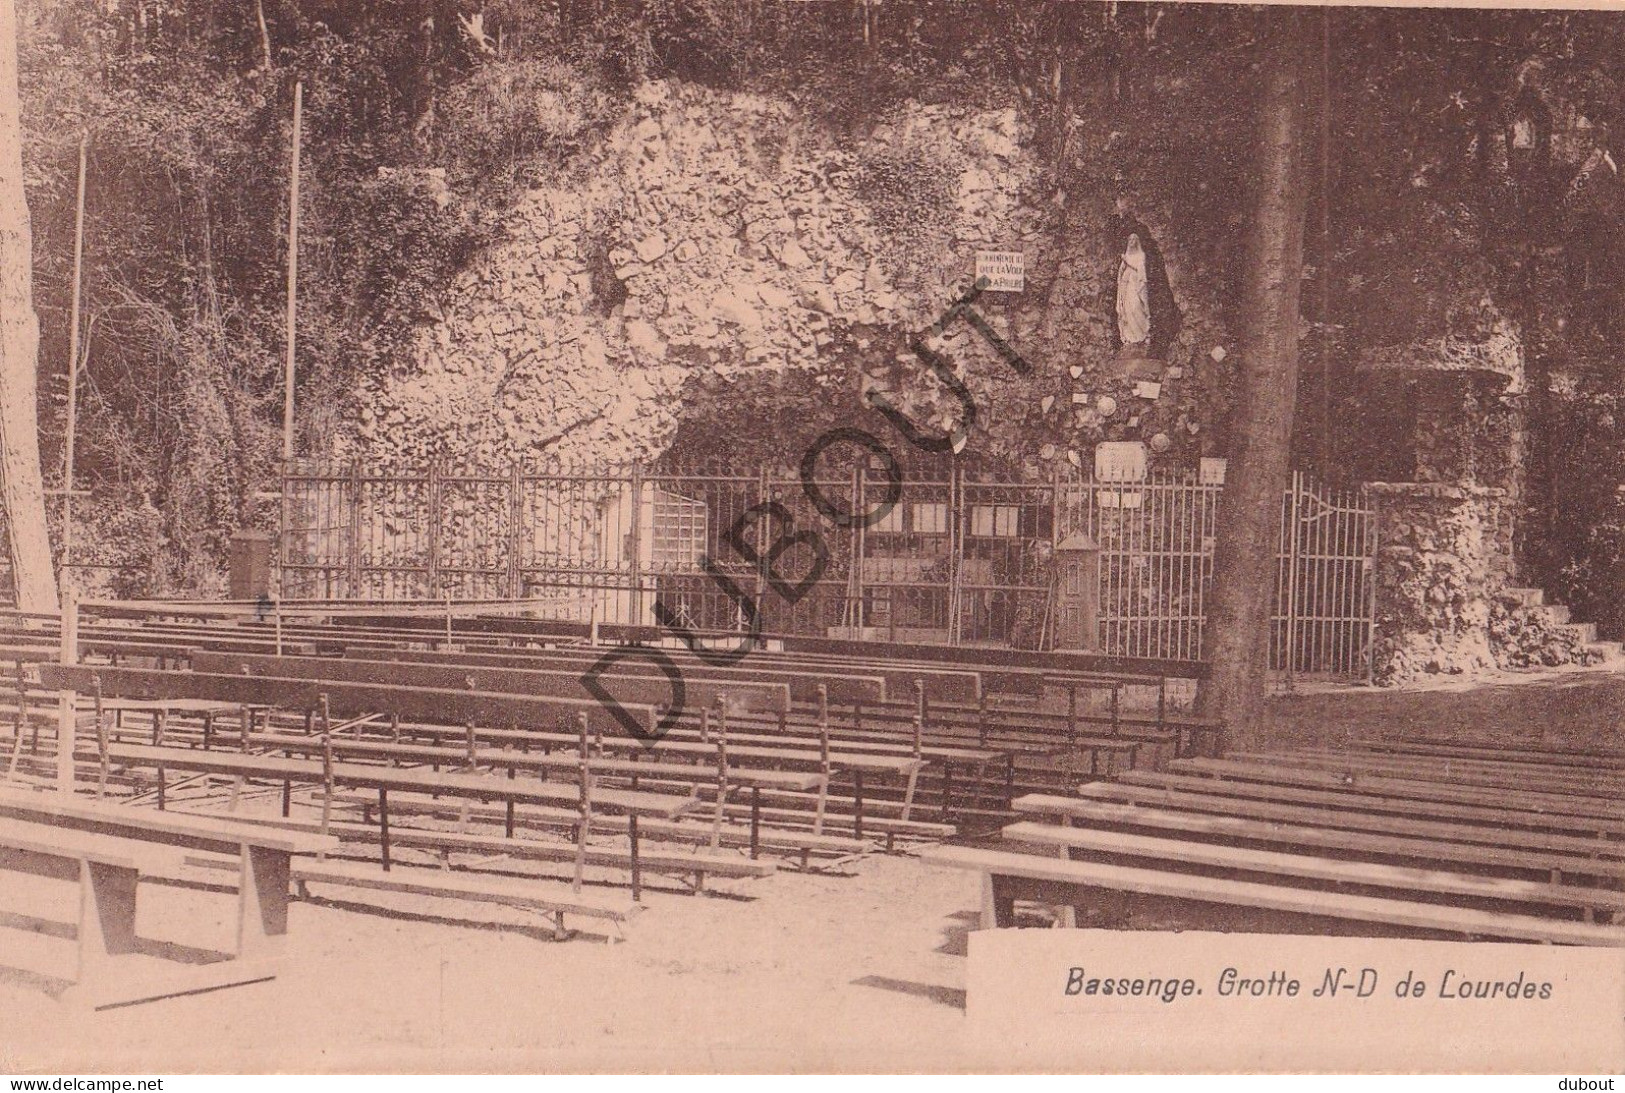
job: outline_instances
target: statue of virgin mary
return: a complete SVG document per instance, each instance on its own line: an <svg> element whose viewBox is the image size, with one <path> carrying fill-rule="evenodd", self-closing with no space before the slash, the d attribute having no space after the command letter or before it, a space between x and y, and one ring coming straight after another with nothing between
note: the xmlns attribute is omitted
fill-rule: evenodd
<svg viewBox="0 0 1625 1093"><path fill-rule="evenodd" d="M1182 315L1176 302L1157 241L1144 224L1120 211L1111 224L1109 248L1104 255L1116 277L1103 270L1099 307L1110 334L1112 350L1123 360L1163 360L1182 326Z"/></svg>
<svg viewBox="0 0 1625 1093"><path fill-rule="evenodd" d="M1119 266L1117 284L1116 313L1119 335L1125 354L1145 355L1151 333L1151 320L1145 252L1138 233L1130 233Z"/></svg>

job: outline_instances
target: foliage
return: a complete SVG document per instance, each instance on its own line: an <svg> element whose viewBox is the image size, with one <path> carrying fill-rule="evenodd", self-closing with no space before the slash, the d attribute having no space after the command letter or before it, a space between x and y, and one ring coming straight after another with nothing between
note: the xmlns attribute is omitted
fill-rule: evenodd
<svg viewBox="0 0 1625 1093"><path fill-rule="evenodd" d="M77 137L90 132L85 339L77 479L95 493L96 522L123 507L159 515L138 534L81 532L79 542L125 543L117 562L131 591L203 587L218 578L221 546L272 483L279 418L291 85L305 82L305 156L298 361L301 451L320 454L349 419L348 393L398 363L415 330L471 256L499 234L506 206L537 179L582 164L646 78L670 78L780 96L838 129L865 132L902 102L1015 105L1046 165L1028 201L1055 211L1056 262L1098 260L1069 253L1122 195L1163 217L1153 228L1181 241L1176 292L1209 294L1228 318L1248 226L1242 222L1261 15L1239 5L1080 5L1062 0L899 0L883 3L766 4L751 0L192 0L22 0L26 169L35 222L46 466L60 461ZM1336 329L1332 368L1347 368L1362 349L1454 335L1470 339L1490 314L1515 323L1538 380L1560 360L1605 360L1625 287L1622 204L1605 152L1625 99L1616 63L1625 22L1604 13L1344 10L1329 14L1329 252L1310 230L1310 318ZM928 149L905 145L858 165L877 219L905 237L931 236L952 174ZM1551 117L1551 159L1520 175L1506 152L1506 113L1530 94ZM761 420L834 420L827 392L794 390L757 394L808 415L762 413ZM1076 300L1053 303L1057 341ZM700 383L690 399L703 412L719 392ZM1384 442L1394 446L1398 425L1366 422Z"/></svg>

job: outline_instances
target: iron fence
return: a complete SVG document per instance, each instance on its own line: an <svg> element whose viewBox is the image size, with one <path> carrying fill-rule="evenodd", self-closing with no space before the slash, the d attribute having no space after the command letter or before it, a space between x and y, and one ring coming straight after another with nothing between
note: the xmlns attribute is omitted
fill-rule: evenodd
<svg viewBox="0 0 1625 1093"><path fill-rule="evenodd" d="M1100 481L1076 472L1042 481L1000 482L958 467L906 476L899 486L871 467L823 471L811 490L793 470L598 468L571 472L512 467L496 472L429 467L412 473L303 464L283 477L278 581L283 598L534 599L542 617L741 630L754 610L766 632L1026 648L1080 647L1123 656L1199 660L1221 486L1190 473L1160 472L1137 481ZM1285 673L1355 678L1369 674L1376 525L1363 490L1329 491L1297 473L1283 496L1271 644L1272 665ZM1090 600L1082 639L1058 625L1067 596L1081 586ZM829 513L879 515L842 526ZM1063 580L1063 570L1081 560L1081 583Z"/></svg>

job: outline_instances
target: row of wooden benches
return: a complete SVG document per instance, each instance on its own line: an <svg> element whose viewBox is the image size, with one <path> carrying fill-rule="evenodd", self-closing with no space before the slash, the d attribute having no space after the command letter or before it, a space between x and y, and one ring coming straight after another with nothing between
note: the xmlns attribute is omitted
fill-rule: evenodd
<svg viewBox="0 0 1625 1093"><path fill-rule="evenodd" d="M810 668L832 675L830 700L836 704L882 701L877 695L857 690L843 694L840 675L879 678L892 688L891 698L908 700L915 683L924 683L926 700L975 709L980 701L1008 693L1036 697L1046 690L1071 691L1071 713L1053 715L1083 725L1165 729L1176 726L1188 734L1214 731L1213 724L1175 715L1167 706L1168 677L1119 672L1105 675L1052 664L1047 667L979 664L972 660L957 664L889 657L865 658L827 653L793 655L758 652L732 662L764 683L777 676L793 685L806 681ZM267 652L280 641L284 647L296 641L311 652L336 653L345 649L398 651L410 645L442 644L434 633L411 629L362 631L352 624L291 625L280 631L250 618L229 624L146 620L140 626L84 623L78 628L79 640L87 652L183 658L191 647L206 646L220 651ZM459 653L536 656L546 653L577 660L583 668L604 655L607 650L554 645L549 649L532 642L487 645L458 639L454 644ZM718 665L716 654L697 654L682 648L664 648L657 654L644 648L648 656L662 655L681 665L686 679L702 678L708 672L728 670ZM1120 697L1130 687L1155 694L1155 716L1128 716L1121 708ZM630 654L615 664L614 674L651 670L653 665ZM19 639L31 632L53 639L57 632L48 627L35 631L0 632L0 640ZM1080 688L1086 699L1100 691L1095 701L1076 702ZM797 693L797 701L811 701L810 693Z"/></svg>
<svg viewBox="0 0 1625 1093"><path fill-rule="evenodd" d="M985 926L1010 925L1017 900L1036 900L1069 909L1134 906L1144 909L1192 902L1244 914L1267 912L1316 919L1318 929L1380 926L1433 936L1467 936L1595 945L1625 944L1625 753L1561 752L1403 741L1386 741L1341 752L1309 748L1176 761L1167 772L1130 772L1113 781L1084 784L1076 796L1030 795L1014 803L1028 818L1005 826L998 845L941 847L924 853L928 861L982 873Z"/></svg>
<svg viewBox="0 0 1625 1093"><path fill-rule="evenodd" d="M709 842L745 845L753 859L761 847L799 852L804 868L809 854L849 857L866 851L862 797L852 813L829 815L829 828L845 827L853 837L823 831L823 813L815 813L812 831L782 830L765 821L762 792L821 794L846 756L836 753L742 746L744 760L770 765L735 767L721 721L713 742L662 740L658 755L635 750L620 759L566 733L466 728L394 722L382 726L383 735L349 736L379 725L355 724L346 732L250 731L230 728L180 727L179 719L154 717L151 744L131 743L107 731L94 757L104 767L121 764L283 781L283 815L287 815L290 785L301 783L373 789L380 795L379 817L387 821L388 793L435 793L506 803L505 835L512 837L518 805L547 802L554 813L554 825L581 830L577 807L589 785L597 807L596 827L604 827L603 813L620 814L620 833L632 835L631 856L623 854L636 882L638 817L672 820L709 811ZM750 793L748 836L724 835L722 820L734 790ZM948 835L952 828L891 817L870 818L888 834ZM922 762L911 757L858 754L850 762L907 774ZM683 871L701 877L709 864L722 873L739 871L730 859L688 858ZM707 829L662 829L647 833L693 841ZM674 753L703 760L709 751L717 764L670 761ZM389 843L387 823L377 837L387 860ZM575 780L546 781L551 774Z"/></svg>
<svg viewBox="0 0 1625 1093"><path fill-rule="evenodd" d="M688 706L702 705L706 690L784 684L791 693L750 716L805 717L818 683L827 689L836 732L907 738L918 725L936 745L1022 755L1022 775L1007 767L1002 782L1014 791L1044 788L1042 775L1018 785L1055 756L1058 765L1083 773L1104 772L1210 747L1218 727L1192 719L1174 719L1159 699L1155 716L1125 716L1119 698L1128 686L1164 695L1166 678L1102 676L1005 667L982 672L930 663L854 664L829 655L805 663L757 653L730 668L719 666L683 649L655 653L679 666L690 694ZM236 622L231 625L175 624L81 628L81 646L117 659L150 654L173 660L189 659L194 653L179 640L218 649L263 648L269 624ZM496 670L529 669L569 673L568 687L583 695L579 677L605 655L604 649L462 649L453 654L399 649L399 642L373 638L369 647L349 649L352 658L387 659L434 665L455 664ZM977 776L990 768L979 758L959 768L951 761L921 780L922 798L949 810L956 788L968 815L980 811L995 821L1003 811L999 781ZM650 702L670 702L672 692L660 666L636 650L615 650L616 660L602 678L615 694L633 686ZM1013 706L987 684L996 679L1003 686L1022 676L1051 693L1047 704L1029 701ZM360 642L354 626L331 626L313 636L328 652L344 650L335 641ZM149 645L157 637L168 644Z"/></svg>
<svg viewBox="0 0 1625 1093"><path fill-rule="evenodd" d="M684 662L689 717L723 693L738 699L744 721L777 719L781 731L792 719L805 724L811 716L811 696L820 685L828 692L833 732L843 738L930 741L938 762L918 782L921 802L930 801L943 812L981 813L995 820L1005 814L1012 792L1045 788L1044 780L1026 780L1025 771L1050 765L1081 773L1097 773L1156 760L1181 745L1178 732L1114 722L1115 701L1106 702L1104 733L1085 733L1082 717L1033 709L1003 709L984 697L976 707L930 700L925 684L938 677L912 677L914 695L903 702L886 698L886 678L857 675L854 666L781 673L754 663L732 672L691 658ZM476 669L492 676L531 671L556 673L551 692L588 701L579 677L599 654L591 651L508 653L425 653L399 649L354 651L351 658L367 668L349 672L350 678L399 679L402 663L414 664L413 676L434 671L451 672L466 680ZM605 677L627 715L631 701L664 702L672 696L658 666L631 653ZM100 646L111 656L132 657L145 650L128 635ZM175 659L220 658L230 654L171 649ZM1068 681L1071 706L1077 706L1076 680ZM239 626L213 628L235 634ZM998 747L980 746L994 736ZM596 712L608 713L596 700Z"/></svg>

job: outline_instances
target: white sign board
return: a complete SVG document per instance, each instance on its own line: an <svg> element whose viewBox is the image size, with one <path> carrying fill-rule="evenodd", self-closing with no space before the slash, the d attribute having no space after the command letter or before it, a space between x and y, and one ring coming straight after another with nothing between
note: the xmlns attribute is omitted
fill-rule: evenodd
<svg viewBox="0 0 1625 1093"><path fill-rule="evenodd" d="M986 278L988 283L984 287L984 291L1009 292L1020 292L1024 290L1025 265L1025 253L1018 251L977 251L976 256L975 271L977 283Z"/></svg>
<svg viewBox="0 0 1625 1093"><path fill-rule="evenodd" d="M1095 477L1098 482L1131 482L1143 480L1146 476L1147 458L1145 444L1138 442L1119 441L1099 443L1095 449Z"/></svg>

